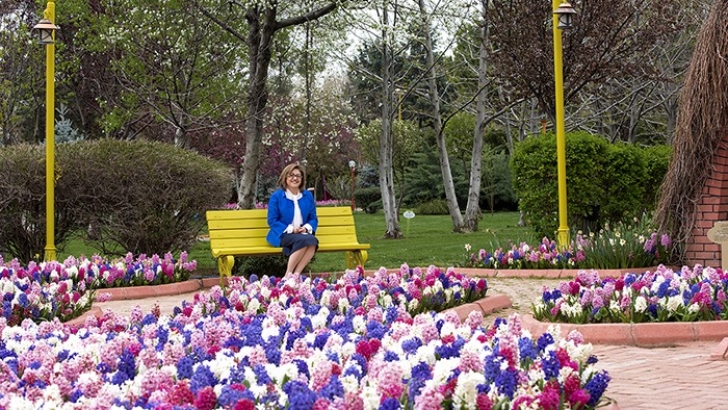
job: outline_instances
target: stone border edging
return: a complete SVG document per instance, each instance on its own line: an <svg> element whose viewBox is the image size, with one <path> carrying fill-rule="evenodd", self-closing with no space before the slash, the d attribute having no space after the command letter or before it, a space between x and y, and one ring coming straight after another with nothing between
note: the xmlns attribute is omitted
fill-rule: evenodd
<svg viewBox="0 0 728 410"><path fill-rule="evenodd" d="M508 296L500 294L495 294L478 300L451 308L442 312L453 311L457 314L461 321L464 321L473 310L480 310L484 316L493 313L498 310L511 307L512 305L512 301Z"/></svg>
<svg viewBox="0 0 728 410"><path fill-rule="evenodd" d="M522 319L524 328L526 328L535 336L545 333L550 325L560 325L562 335L568 334L572 330L578 330L584 337L585 341L595 344L644 346L664 346L682 342L717 341L724 339L728 333L728 321L675 322L663 323L656 323L622 324L618 323L600 324L587 324L581 325L575 324L542 322L537 320L531 315L524 315ZM723 357L728 348L728 341L725 347Z"/></svg>
<svg viewBox="0 0 728 410"><path fill-rule="evenodd" d="M192 279L182 282L158 285L125 287L102 289L96 289L97 299L99 294L106 293L110 294L113 301L142 299L152 297L167 296L193 292L214 286L220 283L219 278L215 277L209 278Z"/></svg>
<svg viewBox="0 0 728 410"><path fill-rule="evenodd" d="M97 307L92 307L90 310L85 312L80 316L62 323L65 325L72 326L79 326L83 325L88 317L95 317L100 318L103 314L102 308Z"/></svg>

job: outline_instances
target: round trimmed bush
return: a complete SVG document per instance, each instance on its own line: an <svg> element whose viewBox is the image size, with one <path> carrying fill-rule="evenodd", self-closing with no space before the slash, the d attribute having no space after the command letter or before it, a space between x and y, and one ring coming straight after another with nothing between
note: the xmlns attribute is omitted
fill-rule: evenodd
<svg viewBox="0 0 728 410"><path fill-rule="evenodd" d="M60 249L73 232L86 232L91 245L107 256L122 255L128 252L151 255L184 250L192 245L205 224L205 210L221 208L228 198L233 177L228 167L194 152L163 143L147 141L122 141L105 139L57 145L56 149L55 220L55 240ZM42 256L45 240L45 154L42 146L17 145L0 148L0 251L25 261Z"/></svg>

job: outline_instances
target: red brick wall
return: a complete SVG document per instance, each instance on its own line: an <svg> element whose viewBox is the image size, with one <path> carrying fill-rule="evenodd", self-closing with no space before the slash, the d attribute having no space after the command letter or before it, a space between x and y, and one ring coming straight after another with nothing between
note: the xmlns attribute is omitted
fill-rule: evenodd
<svg viewBox="0 0 728 410"><path fill-rule="evenodd" d="M686 256L688 267L698 263L706 266L721 267L721 250L719 245L709 240L707 236L707 231L712 228L717 221L728 220L728 141L724 140L714 155L712 163L712 171L702 190L702 194L698 203L694 229L692 231L686 247Z"/></svg>

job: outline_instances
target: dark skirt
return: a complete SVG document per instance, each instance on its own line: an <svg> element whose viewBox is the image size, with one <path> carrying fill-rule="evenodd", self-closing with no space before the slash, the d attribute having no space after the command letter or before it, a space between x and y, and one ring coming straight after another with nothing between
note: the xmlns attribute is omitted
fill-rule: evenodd
<svg viewBox="0 0 728 410"><path fill-rule="evenodd" d="M314 235L310 234L284 234L281 238L281 246L283 249L283 254L287 257L296 251L309 246L316 246L316 249L318 249L318 239Z"/></svg>

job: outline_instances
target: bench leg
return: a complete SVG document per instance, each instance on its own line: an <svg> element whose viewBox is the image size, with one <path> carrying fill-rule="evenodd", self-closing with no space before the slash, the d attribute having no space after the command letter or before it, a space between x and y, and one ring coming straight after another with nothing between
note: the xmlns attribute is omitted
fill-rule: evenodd
<svg viewBox="0 0 728 410"><path fill-rule="evenodd" d="M232 273L232 269L234 265L234 257L230 255L220 256L218 259L218 266L220 277L220 286L225 289L225 277L229 278Z"/></svg>
<svg viewBox="0 0 728 410"><path fill-rule="evenodd" d="M363 267L367 259L367 251L348 251L345 253L347 269L355 269L358 265Z"/></svg>

